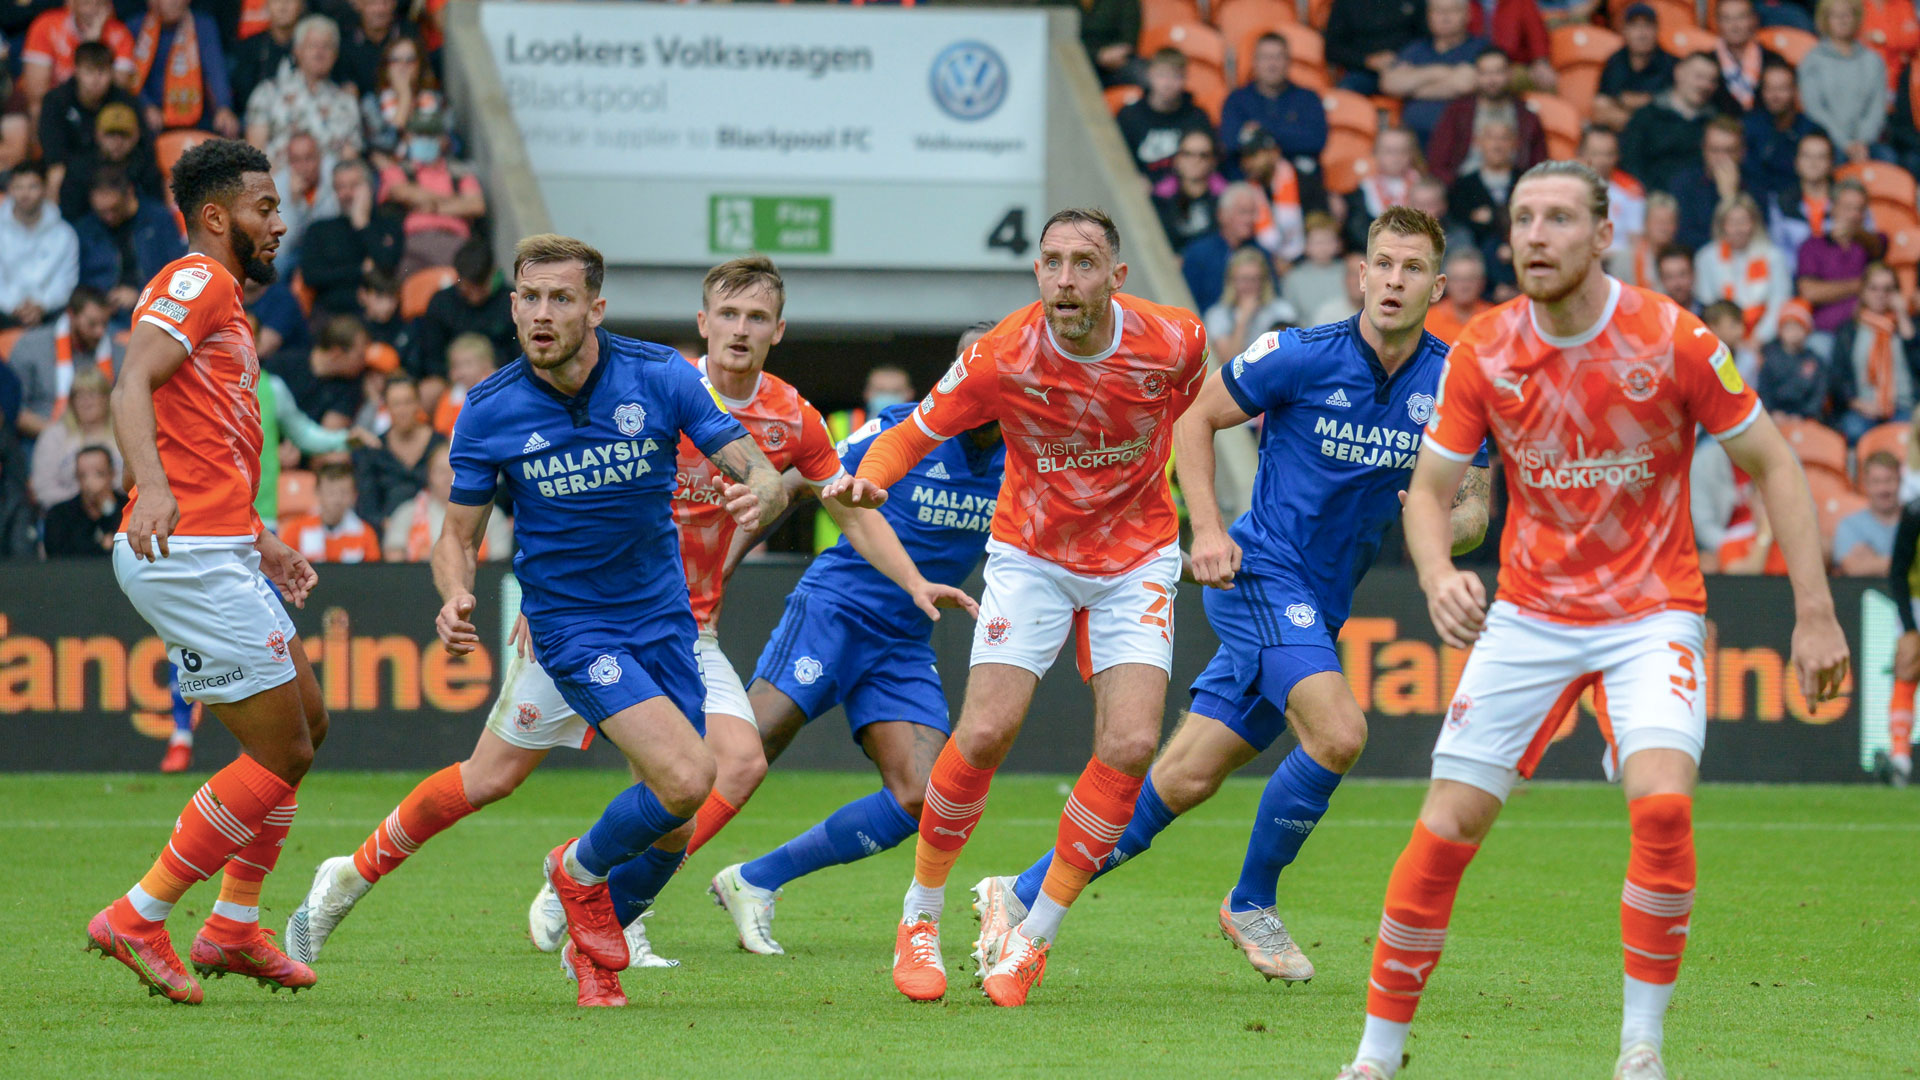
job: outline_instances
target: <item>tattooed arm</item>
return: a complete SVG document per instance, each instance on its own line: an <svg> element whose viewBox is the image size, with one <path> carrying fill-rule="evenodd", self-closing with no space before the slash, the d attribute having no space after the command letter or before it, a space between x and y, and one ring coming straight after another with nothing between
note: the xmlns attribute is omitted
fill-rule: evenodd
<svg viewBox="0 0 1920 1080"><path fill-rule="evenodd" d="M750 436L742 436L723 446L709 458L731 483L725 484L726 510L744 530L757 531L761 521L773 522L780 517L788 504L780 476Z"/></svg>
<svg viewBox="0 0 1920 1080"><path fill-rule="evenodd" d="M1489 468L1469 467L1456 492L1451 509L1452 543L1451 554L1458 557L1477 548L1483 541L1489 522L1491 485Z"/></svg>

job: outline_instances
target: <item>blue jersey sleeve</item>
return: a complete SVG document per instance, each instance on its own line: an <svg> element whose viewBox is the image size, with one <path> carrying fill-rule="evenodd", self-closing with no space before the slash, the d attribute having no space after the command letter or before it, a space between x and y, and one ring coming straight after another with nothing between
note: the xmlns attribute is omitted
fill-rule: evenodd
<svg viewBox="0 0 1920 1080"><path fill-rule="evenodd" d="M486 505L495 497L500 463L488 456L484 438L477 434L492 427L476 408L470 405L462 410L454 425L449 453L449 460L454 476L449 498L452 503L470 506Z"/></svg>
<svg viewBox="0 0 1920 1080"><path fill-rule="evenodd" d="M873 444L875 437L900 421L902 417L910 414L916 406L912 402L902 405L891 406L874 416L836 445L836 451L848 473L856 473L866 453Z"/></svg>
<svg viewBox="0 0 1920 1080"><path fill-rule="evenodd" d="M1222 367L1221 373L1225 387L1240 409L1251 417L1293 401L1298 383L1296 355L1301 348L1292 331L1264 333L1241 354Z"/></svg>
<svg viewBox="0 0 1920 1080"><path fill-rule="evenodd" d="M1472 462L1473 467L1490 468L1490 449L1489 444L1484 438Z"/></svg>
<svg viewBox="0 0 1920 1080"><path fill-rule="evenodd" d="M665 366L667 370L668 396L678 410L678 427L704 455L710 456L726 445L748 435L747 430L724 409L717 394L704 376L691 364L669 361Z"/></svg>

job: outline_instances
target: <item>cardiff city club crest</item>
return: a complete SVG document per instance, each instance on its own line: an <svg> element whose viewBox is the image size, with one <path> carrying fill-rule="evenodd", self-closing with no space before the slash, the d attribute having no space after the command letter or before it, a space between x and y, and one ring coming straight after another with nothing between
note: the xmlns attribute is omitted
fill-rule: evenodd
<svg viewBox="0 0 1920 1080"><path fill-rule="evenodd" d="M802 685L813 685L824 671L823 665L817 660L809 656L804 656L795 661L794 670L795 679Z"/></svg>
<svg viewBox="0 0 1920 1080"><path fill-rule="evenodd" d="M1288 606L1284 613L1296 627L1304 628L1311 627L1316 619L1316 613L1314 608L1304 603L1295 603Z"/></svg>
<svg viewBox="0 0 1920 1080"><path fill-rule="evenodd" d="M622 673L617 660L609 654L601 654L591 666L588 672L590 679L596 684L605 686L618 682Z"/></svg>
<svg viewBox="0 0 1920 1080"><path fill-rule="evenodd" d="M646 419L644 409L637 403L628 402L620 405L614 410L613 417L618 431L624 436L632 437L641 431Z"/></svg>
<svg viewBox="0 0 1920 1080"><path fill-rule="evenodd" d="M1435 404L1435 398L1431 395L1416 393L1409 396L1407 403L1407 409L1410 420L1416 424L1425 425L1431 420Z"/></svg>

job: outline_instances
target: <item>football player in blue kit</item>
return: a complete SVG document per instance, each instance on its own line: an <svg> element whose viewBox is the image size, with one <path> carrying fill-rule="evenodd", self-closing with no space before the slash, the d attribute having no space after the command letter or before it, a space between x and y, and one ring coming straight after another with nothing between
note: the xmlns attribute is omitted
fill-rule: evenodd
<svg viewBox="0 0 1920 1080"><path fill-rule="evenodd" d="M742 426L726 413L700 373L669 348L611 334L602 328L604 261L583 241L546 234L525 238L515 250L512 308L525 356L472 389L453 431L450 459L455 475L447 516L431 562L443 601L437 629L450 652L469 653L480 643L471 620L475 560L496 490L504 485L514 502L515 572L535 653L569 705L625 754L638 782L618 795L584 836L558 844L547 857L546 875L569 915L569 970L580 983L580 1004L625 1004L615 973L628 965L628 946L605 884L611 870L686 824L712 787L716 764L702 737L704 686L695 654L695 633L669 500L677 482L675 454L683 433L722 470L727 510L749 531L782 513L786 500L779 476Z"/></svg>
<svg viewBox="0 0 1920 1080"><path fill-rule="evenodd" d="M1343 322L1266 334L1209 379L1175 429L1175 460L1192 527L1191 568L1220 647L1191 687L1192 706L1149 772L1130 824L1102 872L1143 851L1174 818L1208 799L1228 775L1254 760L1291 725L1301 743L1281 762L1261 797L1240 880L1221 903L1220 930L1266 978L1305 982L1315 971L1277 916L1277 881L1327 808L1328 798L1366 744L1366 720L1341 671L1335 644L1355 589L1396 517L1441 383L1448 346L1422 328L1428 308L1444 292L1444 234L1432 217L1409 207L1394 207L1374 221L1369 231L1362 313ZM1264 413L1251 509L1226 529L1215 500L1213 435ZM989 877L974 887L984 941L1020 922L1043 881L1051 853L1018 877ZM1477 547L1487 526L1489 480L1484 452L1464 478L1453 509L1455 554Z"/></svg>
<svg viewBox="0 0 1920 1080"><path fill-rule="evenodd" d="M762 652L748 694L769 763L782 753L803 726L839 704L845 709L853 737L880 772L883 788L842 807L798 836L757 859L725 867L712 880L710 891L735 922L742 948L761 955L783 954L770 932L774 901L785 883L817 870L878 854L915 834L930 769L950 731L946 700L930 641L933 625L907 594L871 566L844 539L815 558L791 594L780 622ZM996 422L945 442L890 489L891 498L879 509L922 574L934 583L959 586L981 560L1004 472L1004 449ZM910 417L917 403L889 406L839 445L846 469L856 470L875 435ZM995 324L979 323L962 335L960 354ZM789 493L808 491L789 472Z"/></svg>

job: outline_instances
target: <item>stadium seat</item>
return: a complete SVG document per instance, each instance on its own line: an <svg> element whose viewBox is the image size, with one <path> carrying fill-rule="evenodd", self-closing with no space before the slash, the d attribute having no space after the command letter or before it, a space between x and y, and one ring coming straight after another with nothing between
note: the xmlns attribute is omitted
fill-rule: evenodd
<svg viewBox="0 0 1920 1080"><path fill-rule="evenodd" d="M1556 95L1535 92L1525 95L1526 107L1539 118L1545 130L1549 157L1553 160L1570 160L1576 156L1581 135L1582 124L1579 112L1572 104Z"/></svg>
<svg viewBox="0 0 1920 1080"><path fill-rule="evenodd" d="M1684 28L1697 30L1701 29L1693 0L1645 0L1654 8L1663 41L1669 32ZM1622 25L1625 8L1631 5L1629 1L1612 5L1617 8L1611 21L1616 29Z"/></svg>
<svg viewBox="0 0 1920 1080"><path fill-rule="evenodd" d="M1279 25L1273 29L1288 39L1292 66L1294 70L1292 81L1310 88L1324 90L1329 84L1327 78L1324 40L1320 33L1310 27L1294 23ZM1303 68L1317 73L1322 85L1316 86L1301 77Z"/></svg>
<svg viewBox="0 0 1920 1080"><path fill-rule="evenodd" d="M1340 145L1340 140L1355 138L1351 132L1337 132L1330 135L1328 145L1322 156L1322 173L1325 186L1328 191L1344 195L1352 193L1371 169L1371 140L1358 153L1350 152L1352 148Z"/></svg>
<svg viewBox="0 0 1920 1080"><path fill-rule="evenodd" d="M1884 261L1896 270L1920 266L1920 229L1904 228L1888 234L1888 249Z"/></svg>
<svg viewBox="0 0 1920 1080"><path fill-rule="evenodd" d="M1920 215L1912 205L1875 201L1870 203L1871 224L1875 231L1890 235L1899 231L1920 228Z"/></svg>
<svg viewBox="0 0 1920 1080"><path fill-rule="evenodd" d="M1901 167L1890 163L1874 161L1865 163L1845 165L1835 170L1835 178L1856 180L1866 187L1879 231L1890 235L1915 217L1916 194L1920 194L1914 176ZM1881 220L1883 216L1892 220Z"/></svg>
<svg viewBox="0 0 1920 1080"><path fill-rule="evenodd" d="M11 351L27 328L17 326L0 331L0 361L4 361L10 358Z"/></svg>
<svg viewBox="0 0 1920 1080"><path fill-rule="evenodd" d="M1816 421L1798 418L1783 417L1778 422L1780 429L1803 465L1810 469L1823 468L1845 479L1847 475L1847 447L1845 439L1839 432Z"/></svg>
<svg viewBox="0 0 1920 1080"><path fill-rule="evenodd" d="M1584 124L1590 117L1603 70L1601 66L1583 63L1578 65L1561 69L1558 74L1557 94L1575 107Z"/></svg>
<svg viewBox="0 0 1920 1080"><path fill-rule="evenodd" d="M1892 454L1904 464L1908 458L1907 452L1911 429L1910 424L1896 421L1880 424L1864 433L1855 446L1856 474L1856 487L1859 480L1858 463L1863 463L1876 452L1884 451Z"/></svg>
<svg viewBox="0 0 1920 1080"><path fill-rule="evenodd" d="M300 469L281 470L278 482L278 515L283 520L294 516L317 512L317 501L315 473Z"/></svg>
<svg viewBox="0 0 1920 1080"><path fill-rule="evenodd" d="M1252 31L1255 37L1282 25L1299 23L1297 10L1291 0L1227 0L1214 6L1211 14L1212 23L1228 41L1237 41Z"/></svg>
<svg viewBox="0 0 1920 1080"><path fill-rule="evenodd" d="M1147 29L1183 23L1199 23L1203 21L1198 7L1194 0L1141 0L1142 40L1144 44ZM1151 56L1143 43L1139 50L1141 56Z"/></svg>
<svg viewBox="0 0 1920 1080"><path fill-rule="evenodd" d="M1230 89L1227 78L1221 70L1210 65L1195 63L1189 66L1187 73L1187 88L1195 103L1206 112L1214 125L1218 126L1224 101Z"/></svg>
<svg viewBox="0 0 1920 1080"><path fill-rule="evenodd" d="M1308 0L1307 7L1307 23L1313 28L1323 32L1329 21L1333 0Z"/></svg>
<svg viewBox="0 0 1920 1080"><path fill-rule="evenodd" d="M1677 57L1684 57L1698 52L1711 51L1717 48L1719 41L1715 35L1693 26L1676 27L1670 28L1666 15L1667 9L1663 6L1660 10L1661 20L1660 40L1662 49Z"/></svg>
<svg viewBox="0 0 1920 1080"><path fill-rule="evenodd" d="M1622 36L1606 28L1588 25L1562 26L1552 31L1550 39L1550 58L1553 66L1563 72L1568 68L1588 64L1600 67L1625 44Z"/></svg>
<svg viewBox="0 0 1920 1080"><path fill-rule="evenodd" d="M187 150L200 143L218 137L211 132L183 129L164 132L154 139L154 152L163 180L170 180L172 167Z"/></svg>
<svg viewBox="0 0 1920 1080"><path fill-rule="evenodd" d="M1104 96L1111 114L1116 114L1124 107L1141 99L1145 92L1141 86L1130 84L1124 84L1104 89Z"/></svg>
<svg viewBox="0 0 1920 1080"><path fill-rule="evenodd" d="M1141 56L1150 57L1165 47L1175 48L1191 61L1211 66L1224 72L1226 65L1226 44L1220 32L1201 22L1194 21L1153 26L1144 29L1139 40L1138 52Z"/></svg>
<svg viewBox="0 0 1920 1080"><path fill-rule="evenodd" d="M1818 40L1815 35L1796 28L1784 26L1762 27L1756 34L1763 47L1770 49L1781 56L1788 63L1797 66L1803 57L1814 48Z"/></svg>
<svg viewBox="0 0 1920 1080"><path fill-rule="evenodd" d="M1373 102L1367 97L1351 91L1340 89L1333 89L1322 93L1322 102L1330 132L1334 130L1348 131L1365 137L1370 145L1379 128L1379 113Z"/></svg>
<svg viewBox="0 0 1920 1080"><path fill-rule="evenodd" d="M1865 507L1867 498L1855 491L1845 475L1823 468L1808 468L1807 473L1808 484L1813 497L1824 549L1830 552L1835 531L1839 521Z"/></svg>
<svg viewBox="0 0 1920 1080"><path fill-rule="evenodd" d="M414 272L402 282L400 293L400 311L402 317L409 320L417 318L424 313L434 294L452 285L456 280L456 274L451 266L425 268Z"/></svg>
<svg viewBox="0 0 1920 1080"><path fill-rule="evenodd" d="M1373 95L1369 99L1380 116L1382 123L1389 127L1400 126L1405 103L1402 99L1384 95Z"/></svg>

